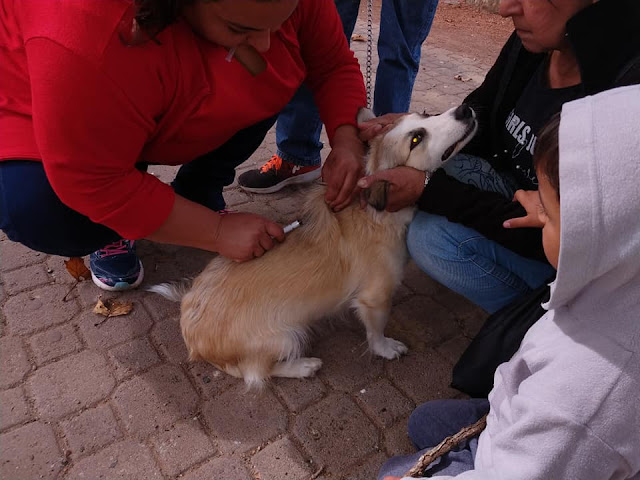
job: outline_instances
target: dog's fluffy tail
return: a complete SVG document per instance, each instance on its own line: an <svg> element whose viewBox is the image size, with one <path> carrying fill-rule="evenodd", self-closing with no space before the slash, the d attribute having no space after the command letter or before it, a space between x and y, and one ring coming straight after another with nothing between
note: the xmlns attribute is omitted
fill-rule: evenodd
<svg viewBox="0 0 640 480"><path fill-rule="evenodd" d="M190 290L192 282L192 278L186 278L180 281L172 283L164 283L148 287L146 290L158 294L171 301L180 302L185 294Z"/></svg>

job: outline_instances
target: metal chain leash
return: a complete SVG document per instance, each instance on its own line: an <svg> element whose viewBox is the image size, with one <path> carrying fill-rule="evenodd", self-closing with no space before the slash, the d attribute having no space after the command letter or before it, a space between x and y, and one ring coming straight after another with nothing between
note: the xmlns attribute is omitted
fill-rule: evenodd
<svg viewBox="0 0 640 480"><path fill-rule="evenodd" d="M365 79L367 102L367 107L372 109L372 84L371 86L372 78L372 16L373 0L367 0L367 42L366 65L366 81Z"/></svg>

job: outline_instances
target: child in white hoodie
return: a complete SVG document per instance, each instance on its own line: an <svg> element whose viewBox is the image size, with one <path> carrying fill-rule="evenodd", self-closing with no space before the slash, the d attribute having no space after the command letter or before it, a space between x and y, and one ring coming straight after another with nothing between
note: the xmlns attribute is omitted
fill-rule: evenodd
<svg viewBox="0 0 640 480"><path fill-rule="evenodd" d="M528 331L516 355L497 369L488 404L477 400L441 401L420 406L410 420L410 435L419 449L427 450L488 411L487 426L480 436L436 461L425 473L430 478L444 479L529 480L561 480L640 479L640 183L640 85L614 89L563 105L559 125L549 125L539 136L535 159L539 185L545 254L558 271L549 302L543 305L549 311ZM399 478L413 465L422 452L392 459L381 469L380 478ZM435 439L430 431L439 430Z"/></svg>

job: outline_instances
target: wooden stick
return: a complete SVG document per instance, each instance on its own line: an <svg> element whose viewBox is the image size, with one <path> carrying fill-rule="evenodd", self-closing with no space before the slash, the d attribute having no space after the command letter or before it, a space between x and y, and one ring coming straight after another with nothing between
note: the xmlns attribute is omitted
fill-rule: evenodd
<svg viewBox="0 0 640 480"><path fill-rule="evenodd" d="M403 476L407 477L419 477L432 462L450 451L457 445L463 441L473 437L483 431L486 426L486 414L482 418L472 425L464 427L457 433L444 439L440 444L424 453L418 460L416 464Z"/></svg>

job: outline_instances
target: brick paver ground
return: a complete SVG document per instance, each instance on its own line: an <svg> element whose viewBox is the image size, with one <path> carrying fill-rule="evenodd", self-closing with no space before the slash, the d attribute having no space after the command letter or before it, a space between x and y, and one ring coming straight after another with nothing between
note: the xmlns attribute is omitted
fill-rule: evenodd
<svg viewBox="0 0 640 480"><path fill-rule="evenodd" d="M188 364L178 326L179 306L141 290L118 295L134 304L133 314L101 322L91 309L102 292L87 281L76 287L67 302L63 298L74 282L65 270L63 259L31 251L0 236L0 477L4 480L63 478L267 480L340 479L373 479L381 463L391 455L412 451L406 436L406 419L415 406L427 400L460 396L449 386L451 367L485 318L485 313L424 275L412 263L407 266L405 280L396 295L388 333L411 347L408 355L397 361L385 361L367 354L362 328L349 316L346 321L330 321L313 343L311 355L323 358L324 364L317 377L306 380L276 379L261 394L247 393L242 383L203 363ZM449 51L427 41L413 99L412 110L435 112L454 106L481 81L489 66L461 51ZM145 285L197 274L213 255L197 250L139 242L139 251L147 273ZM295 219L303 188L291 188L269 196L250 195L232 185L225 194L234 209L256 212L286 223ZM260 164L275 150L275 138L272 131L255 155L238 170L242 171ZM165 167L152 170L167 181L175 169ZM352 45L363 65L365 44ZM360 19L355 33L365 33L365 23ZM286 288L274 279L274 288Z"/></svg>

